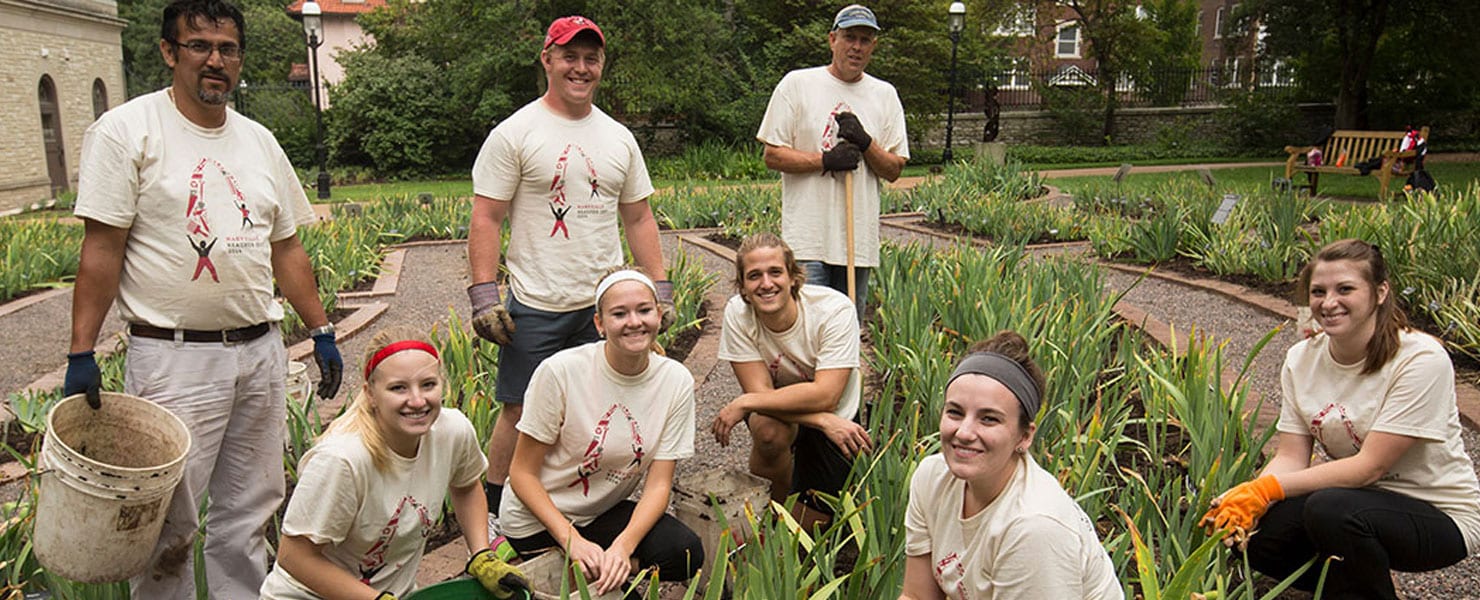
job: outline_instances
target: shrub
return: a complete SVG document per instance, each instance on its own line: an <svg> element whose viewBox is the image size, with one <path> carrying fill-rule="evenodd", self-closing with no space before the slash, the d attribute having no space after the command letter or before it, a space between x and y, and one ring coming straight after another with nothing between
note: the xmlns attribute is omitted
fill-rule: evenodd
<svg viewBox="0 0 1480 600"><path fill-rule="evenodd" d="M466 111L450 102L442 91L448 87L442 70L425 59L410 57L388 58L368 51L340 54L347 75L341 84L331 89L332 107L328 113L328 141L335 163L369 166L382 176L403 177L434 175L469 167L466 157L473 155L483 132L482 124L461 117Z"/></svg>

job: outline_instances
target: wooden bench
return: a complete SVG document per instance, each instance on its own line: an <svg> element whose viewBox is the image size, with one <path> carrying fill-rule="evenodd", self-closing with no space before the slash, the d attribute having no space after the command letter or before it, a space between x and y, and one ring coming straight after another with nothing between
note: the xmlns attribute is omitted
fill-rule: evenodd
<svg viewBox="0 0 1480 600"><path fill-rule="evenodd" d="M1376 176L1380 183L1380 199L1386 199L1392 178L1405 178L1414 171L1416 152L1412 149L1400 152L1399 147L1406 135L1406 131L1376 131L1336 130L1322 148L1322 165L1314 166L1296 161L1317 147L1309 146L1286 146L1285 150L1289 155L1286 164L1285 178L1293 183L1294 173L1306 173L1310 195L1316 195L1320 174L1363 175L1355 166L1380 156L1382 164L1369 173ZM1430 128L1423 127L1420 131L1420 138L1427 140ZM1336 166L1337 161L1344 153L1345 159L1342 166Z"/></svg>

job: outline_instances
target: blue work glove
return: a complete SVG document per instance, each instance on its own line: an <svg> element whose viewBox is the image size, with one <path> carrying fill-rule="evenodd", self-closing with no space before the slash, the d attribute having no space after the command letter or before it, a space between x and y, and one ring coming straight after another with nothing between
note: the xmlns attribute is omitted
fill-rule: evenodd
<svg viewBox="0 0 1480 600"><path fill-rule="evenodd" d="M313 335L315 360L320 372L321 378L317 391L320 398L325 399L334 397L340 386L342 377L343 365L342 357L336 345L334 332L327 332Z"/></svg>
<svg viewBox="0 0 1480 600"><path fill-rule="evenodd" d="M676 319L676 309L674 299L674 287L671 281L665 280L655 281L656 295L656 299L661 313L660 332L666 332L674 323Z"/></svg>
<svg viewBox="0 0 1480 600"><path fill-rule="evenodd" d="M88 404L94 409L99 409L101 405L100 397L101 377L100 369L96 361L94 351L89 350L82 352L71 353L67 355L68 363L64 381L63 392L64 397L85 393Z"/></svg>

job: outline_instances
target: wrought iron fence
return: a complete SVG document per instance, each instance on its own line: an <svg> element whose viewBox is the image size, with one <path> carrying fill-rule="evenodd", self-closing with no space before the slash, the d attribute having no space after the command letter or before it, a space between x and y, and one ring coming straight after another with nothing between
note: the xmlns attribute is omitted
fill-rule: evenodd
<svg viewBox="0 0 1480 600"><path fill-rule="evenodd" d="M1276 63L1256 69L1249 65L1214 66L1192 69L1130 70L1117 76L1116 89L1122 107L1199 106L1220 104L1227 93L1265 89L1297 92L1299 88L1291 69L1284 65ZM996 102L1003 110L1031 110L1043 108L1057 97L1076 93L1099 94L1101 84L1097 70L1067 64L1056 68L1037 70L1017 69L988 73L978 84L976 90L966 92L968 110L979 110L986 105L989 89L995 89Z"/></svg>

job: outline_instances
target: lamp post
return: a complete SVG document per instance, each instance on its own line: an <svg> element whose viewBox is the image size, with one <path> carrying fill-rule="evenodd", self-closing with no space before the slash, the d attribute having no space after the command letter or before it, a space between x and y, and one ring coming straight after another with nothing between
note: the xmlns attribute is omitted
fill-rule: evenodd
<svg viewBox="0 0 1480 600"><path fill-rule="evenodd" d="M322 200L330 199L330 177L325 168L326 154L324 143L324 130L322 118L322 105L320 95L320 81L317 52L323 42L322 11L318 3L313 0L309 0L303 3L301 11L304 30L307 37L307 45L310 50L311 86L317 122L316 143L316 157L318 169L317 180L317 197Z"/></svg>
<svg viewBox="0 0 1480 600"><path fill-rule="evenodd" d="M951 3L948 10L948 21L949 35L952 45L950 69L950 83L948 91L948 117L945 148L943 154L943 162L948 166L953 160L952 144L954 117L954 105L957 71L957 50L961 33L964 28L964 18L966 10L963 2L957 1Z"/></svg>

